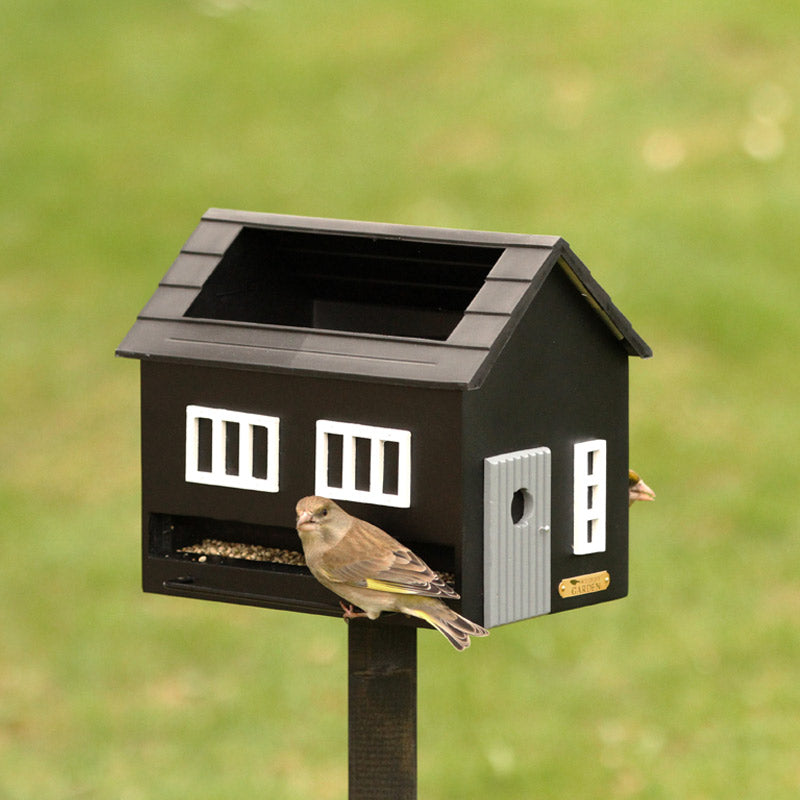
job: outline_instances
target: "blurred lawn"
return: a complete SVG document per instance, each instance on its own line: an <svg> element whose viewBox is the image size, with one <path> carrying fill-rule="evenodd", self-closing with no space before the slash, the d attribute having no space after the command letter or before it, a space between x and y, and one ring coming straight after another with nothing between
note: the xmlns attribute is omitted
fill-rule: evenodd
<svg viewBox="0 0 800 800"><path fill-rule="evenodd" d="M205 0L118 2L0 0L0 502L0 797L13 800L345 797L346 633L337 620L143 595L138 590L138 369L112 353L202 213L208 206L565 236L656 352L653 361L632 361L631 462L658 491L658 503L632 509L631 596L624 601L501 628L460 656L432 633L420 633L420 798L796 798L800 792L800 680L797 467L800 326L797 239L800 204L800 41L795 4L673 0L656 6L629 1L336 3Z"/></svg>

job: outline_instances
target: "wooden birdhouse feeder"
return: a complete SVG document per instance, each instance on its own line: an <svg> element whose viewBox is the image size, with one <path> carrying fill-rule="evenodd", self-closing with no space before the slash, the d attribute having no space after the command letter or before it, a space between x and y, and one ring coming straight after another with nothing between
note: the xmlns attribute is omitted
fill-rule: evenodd
<svg viewBox="0 0 800 800"><path fill-rule="evenodd" d="M487 627L621 597L628 589L628 356L648 357L652 352L563 239L297 217L212 209L203 216L116 353L141 360L143 583L146 591L340 616L339 600L314 580L301 561L294 517L295 501L307 494L325 495L392 534L452 580L462 599L456 610Z"/></svg>

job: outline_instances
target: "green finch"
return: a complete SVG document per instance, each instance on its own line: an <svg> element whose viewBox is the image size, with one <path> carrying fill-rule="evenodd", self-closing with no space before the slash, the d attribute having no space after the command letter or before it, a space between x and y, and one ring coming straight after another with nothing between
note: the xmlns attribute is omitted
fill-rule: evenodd
<svg viewBox="0 0 800 800"><path fill-rule="evenodd" d="M462 650L470 645L470 636L487 636L487 630L456 613L439 598L459 599L459 595L410 550L381 529L363 520L353 517L332 500L317 496L308 496L296 503L297 530L301 540L307 565L316 579L347 602L341 602L345 618L366 617L374 621L383 612L398 612L424 620L443 634L457 650ZM364 612L355 612L353 605L360 607Z"/></svg>
<svg viewBox="0 0 800 800"><path fill-rule="evenodd" d="M629 469L629 508L636 500L649 501L655 500L656 495L653 491L640 477L635 471Z"/></svg>

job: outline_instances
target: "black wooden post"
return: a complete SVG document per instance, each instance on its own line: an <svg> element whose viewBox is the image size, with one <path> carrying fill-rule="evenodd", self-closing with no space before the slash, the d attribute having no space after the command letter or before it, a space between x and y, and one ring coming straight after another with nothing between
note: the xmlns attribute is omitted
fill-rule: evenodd
<svg viewBox="0 0 800 800"><path fill-rule="evenodd" d="M349 700L349 800L416 800L417 638L416 627L400 625L386 625L364 619L354 619L349 622L348 644L349 652L348 680Z"/></svg>

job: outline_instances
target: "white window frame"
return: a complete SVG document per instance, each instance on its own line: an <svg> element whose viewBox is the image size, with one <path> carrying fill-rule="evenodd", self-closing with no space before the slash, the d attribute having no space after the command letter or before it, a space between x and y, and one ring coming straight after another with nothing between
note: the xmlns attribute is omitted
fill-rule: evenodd
<svg viewBox="0 0 800 800"><path fill-rule="evenodd" d="M316 428L315 494L326 497L400 508L410 508L411 480L411 431L327 420L317 420ZM397 494L383 492L384 471L384 446L386 442L395 442L398 446L398 469ZM369 490L357 489L355 485L356 471L356 442L358 438L370 440L370 463ZM342 436L342 483L341 487L329 485L328 465L329 461L328 438L331 434Z"/></svg>
<svg viewBox="0 0 800 800"><path fill-rule="evenodd" d="M574 444L574 484L573 493L574 513L573 552L577 555L606 552L606 440L596 439ZM591 471L589 467L591 453ZM589 497L591 491L591 503Z"/></svg>
<svg viewBox="0 0 800 800"><path fill-rule="evenodd" d="M279 492L279 418L275 417L189 404L186 408L186 455L185 478L187 482L266 492ZM253 476L254 428L259 427L267 429L266 478ZM226 426L228 422L239 424L238 474L227 474L226 469ZM199 470L200 446L199 428L201 419L210 420L212 426L211 445L211 471Z"/></svg>

